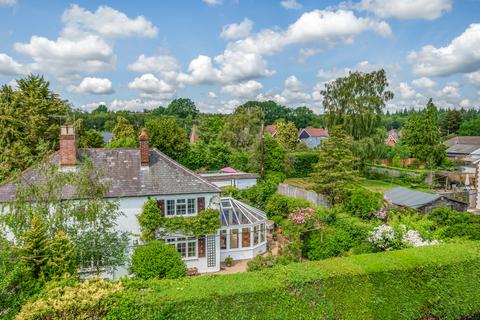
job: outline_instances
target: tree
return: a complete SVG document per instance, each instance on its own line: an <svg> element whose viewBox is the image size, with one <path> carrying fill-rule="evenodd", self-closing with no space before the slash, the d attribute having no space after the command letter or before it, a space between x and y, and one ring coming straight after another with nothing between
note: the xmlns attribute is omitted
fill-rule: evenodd
<svg viewBox="0 0 480 320"><path fill-rule="evenodd" d="M276 121L277 133L275 137L282 146L287 149L294 149L297 144L298 140L298 131L294 123L290 121L286 122L282 119Z"/></svg>
<svg viewBox="0 0 480 320"><path fill-rule="evenodd" d="M77 272L78 263L75 246L70 239L63 231L59 231L54 236L47 244L47 248L48 258L42 270L43 276L48 280L55 279L67 274L70 275L75 275Z"/></svg>
<svg viewBox="0 0 480 320"><path fill-rule="evenodd" d="M284 147L274 138L269 135L265 135L264 144L264 168L266 172L285 172L285 162L286 152ZM252 167L259 172L261 164L261 143L262 142L258 141L255 146L254 150L254 155L252 158Z"/></svg>
<svg viewBox="0 0 480 320"><path fill-rule="evenodd" d="M302 106L294 109L290 118L294 123L297 128L305 128L311 126L321 126L321 120L319 116L315 115L313 111L307 107L306 106Z"/></svg>
<svg viewBox="0 0 480 320"><path fill-rule="evenodd" d="M37 214L32 217L31 225L22 240L22 259L31 271L34 278L40 278L42 270L45 268L48 258L48 248L47 250L48 241L47 228L41 216Z"/></svg>
<svg viewBox="0 0 480 320"><path fill-rule="evenodd" d="M375 132L369 137L366 137L359 140L353 141L351 148L353 153L356 158L360 160L360 164L363 166L369 163L379 159L384 159L387 155L388 151L388 147L385 143L386 137L386 132L384 128L376 128Z"/></svg>
<svg viewBox="0 0 480 320"><path fill-rule="evenodd" d="M236 113L242 109L246 110L244 111L255 109L260 109L261 113L261 120L263 120L265 124L273 124L276 120L280 119L284 119L286 120L290 119L291 113L291 109L284 106L278 104L271 100L266 101L249 101L239 106L235 109L234 113Z"/></svg>
<svg viewBox="0 0 480 320"><path fill-rule="evenodd" d="M108 109L106 105L102 104L100 104L96 109L91 112L94 113L107 113L108 111Z"/></svg>
<svg viewBox="0 0 480 320"><path fill-rule="evenodd" d="M347 77L337 78L336 80L326 84L325 89L321 91L323 97L323 103L326 113L325 118L326 124L329 129L338 125L355 139L359 139L370 136L374 131L378 124L385 104L393 98L393 92L387 90L388 86L388 82L384 69L368 73L356 72L350 72Z"/></svg>
<svg viewBox="0 0 480 320"><path fill-rule="evenodd" d="M6 212L2 217L2 221L17 243L28 233L29 227L33 222L34 217L38 216L47 229L47 237L52 237L61 230L68 236L76 247L80 267L92 268L98 272L104 267L113 267L121 265L125 262L128 237L126 232L117 231L116 226L117 219L122 215L117 201L104 197L108 189L108 183L104 180L102 172L93 166L93 162L89 158L84 158L77 171L71 172L60 171L58 165L48 163L40 165L36 168L38 177L35 184L18 184L14 201L10 203ZM66 186L74 192L71 198L64 199L64 190Z"/></svg>
<svg viewBox="0 0 480 320"><path fill-rule="evenodd" d="M185 150L187 145L187 135L185 129L181 128L175 118L169 117L164 117L160 118L153 118L145 122L149 137L149 146L152 147L157 148L167 155L175 159L180 158Z"/></svg>
<svg viewBox="0 0 480 320"><path fill-rule="evenodd" d="M421 112L411 114L404 126L403 131L402 140L408 145L412 152L413 156L420 160L426 161L429 166L440 165L446 155L445 152L445 146L441 143L440 136L440 130L438 124L438 114L436 106L433 103L431 98L427 104L426 108Z"/></svg>
<svg viewBox="0 0 480 320"><path fill-rule="evenodd" d="M96 130L90 129L84 132L79 138L78 146L82 148L99 148L103 147L104 143L102 134Z"/></svg>
<svg viewBox="0 0 480 320"><path fill-rule="evenodd" d="M470 120L466 121L461 124L459 129L458 134L462 136L480 136L480 118Z"/></svg>
<svg viewBox="0 0 480 320"><path fill-rule="evenodd" d="M442 131L444 131L447 135L449 134L456 133L459 129L462 122L462 114L457 110L450 110L448 111L447 111L443 119L442 124Z"/></svg>
<svg viewBox="0 0 480 320"><path fill-rule="evenodd" d="M237 108L234 113L228 116L226 120L220 135L222 140L228 145L234 148L245 148L253 145L260 133L261 124L263 116L261 109L252 107L253 108Z"/></svg>
<svg viewBox="0 0 480 320"><path fill-rule="evenodd" d="M107 146L111 148L130 147L137 147L137 140L136 133L133 127L127 119L121 116L117 116L115 126L112 131L113 135L112 140Z"/></svg>
<svg viewBox="0 0 480 320"><path fill-rule="evenodd" d="M0 181L13 174L29 167L48 154L58 145L59 122L57 117L65 117L71 110L69 105L50 89L49 82L42 77L33 75L17 80L17 88L15 89L8 85L3 85L0 91Z"/></svg>
<svg viewBox="0 0 480 320"><path fill-rule="evenodd" d="M225 122L224 117L218 116L204 116L200 118L197 130L199 139L207 144L209 144L217 140Z"/></svg>
<svg viewBox="0 0 480 320"><path fill-rule="evenodd" d="M195 105L195 104L191 99L181 98L177 98L179 99L174 99L168 106L165 111L167 115L168 114L171 115L184 119L189 117L193 119L197 116L199 112Z"/></svg>
<svg viewBox="0 0 480 320"><path fill-rule="evenodd" d="M311 176L315 185L314 189L318 192L324 194L329 200L332 205L342 203L348 196L358 178L358 173L354 168L356 163L356 159L353 155L350 149L351 139L340 127L335 127L330 130L330 137L322 145L319 151L319 161L314 167L314 171Z"/></svg>

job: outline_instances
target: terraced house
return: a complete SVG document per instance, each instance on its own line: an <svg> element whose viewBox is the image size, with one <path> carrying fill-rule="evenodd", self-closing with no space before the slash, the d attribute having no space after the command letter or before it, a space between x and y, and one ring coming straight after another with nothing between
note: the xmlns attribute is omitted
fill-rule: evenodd
<svg viewBox="0 0 480 320"><path fill-rule="evenodd" d="M160 236L165 243L175 246L185 261L188 268L195 268L201 273L216 272L220 270L220 264L227 256L231 256L234 260L251 258L266 251L266 215L261 211L232 198L221 198L221 189L173 160L158 150L149 148L147 132L143 130L139 138L139 148L77 148L75 129L71 126L62 126L60 138L60 149L46 160L59 165L59 170L74 170L79 162L88 157L92 160L94 166L102 170L103 178L108 181L108 190L104 197L119 200L119 210L124 214L117 220L119 230L128 232L130 236L130 247L141 245L138 217L145 202L150 198L155 199L164 217L193 217L206 208L218 209L221 227L215 234L208 234L198 238L191 235L177 233ZM8 183L0 186L0 204L6 204L15 198L16 190L16 183ZM20 181L27 183L35 183L39 177L36 168L31 168L23 173ZM107 275L113 279L129 274L126 266L112 271ZM65 186L62 196L62 200L74 200L72 189Z"/></svg>

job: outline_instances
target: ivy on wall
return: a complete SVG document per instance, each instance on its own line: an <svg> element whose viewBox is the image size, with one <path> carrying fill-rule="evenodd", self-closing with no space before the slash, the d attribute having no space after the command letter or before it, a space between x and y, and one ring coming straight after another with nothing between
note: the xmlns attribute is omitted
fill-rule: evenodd
<svg viewBox="0 0 480 320"><path fill-rule="evenodd" d="M179 232L185 235L193 235L197 237L207 234L214 234L221 225L220 224L219 211L214 209L206 209L200 212L196 216L190 217L174 217L166 218L158 206L156 199L149 199L144 205L142 212L138 217L138 219L142 232L141 239L144 241L148 241L155 240L155 235L157 231L163 235Z"/></svg>

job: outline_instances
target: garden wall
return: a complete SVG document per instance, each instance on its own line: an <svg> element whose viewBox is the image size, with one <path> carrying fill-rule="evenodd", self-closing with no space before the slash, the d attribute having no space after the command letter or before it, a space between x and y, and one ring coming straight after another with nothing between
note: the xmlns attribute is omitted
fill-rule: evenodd
<svg viewBox="0 0 480 320"><path fill-rule="evenodd" d="M310 190L308 190L283 183L279 183L277 191L278 193L289 197L300 198L305 199L318 206L325 207L329 206L328 200L320 194Z"/></svg>
<svg viewBox="0 0 480 320"><path fill-rule="evenodd" d="M108 315L108 319L389 319L455 319L480 313L480 242L462 242L381 253L361 255L278 267L263 271L221 276L208 276L178 280L125 281L126 289L113 299L114 304Z"/></svg>

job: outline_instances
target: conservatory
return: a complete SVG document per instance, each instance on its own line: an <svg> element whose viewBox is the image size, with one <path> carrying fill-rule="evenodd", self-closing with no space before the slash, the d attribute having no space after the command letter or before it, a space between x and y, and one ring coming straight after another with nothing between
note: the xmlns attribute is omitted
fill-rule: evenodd
<svg viewBox="0 0 480 320"><path fill-rule="evenodd" d="M220 205L221 212L220 245L220 258L223 262L227 256L231 256L234 260L251 259L257 255L267 251L267 242L266 229L267 217L265 213L257 209L230 197L221 198Z"/></svg>

